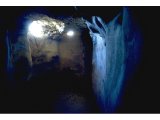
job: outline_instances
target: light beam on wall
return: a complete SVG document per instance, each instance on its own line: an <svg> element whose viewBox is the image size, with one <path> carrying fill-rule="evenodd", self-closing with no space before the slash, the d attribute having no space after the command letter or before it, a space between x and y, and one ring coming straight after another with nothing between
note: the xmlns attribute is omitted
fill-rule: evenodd
<svg viewBox="0 0 160 120"><path fill-rule="evenodd" d="M43 24L41 21L33 21L29 26L29 31L33 36L38 37L38 38L43 37L43 26L42 28Z"/></svg>

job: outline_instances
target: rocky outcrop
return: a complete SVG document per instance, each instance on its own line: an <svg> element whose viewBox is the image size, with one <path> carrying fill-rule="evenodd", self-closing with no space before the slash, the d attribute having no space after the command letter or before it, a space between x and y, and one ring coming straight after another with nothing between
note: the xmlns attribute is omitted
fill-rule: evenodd
<svg viewBox="0 0 160 120"><path fill-rule="evenodd" d="M90 35L92 39L93 45L93 59L92 57L93 72L92 76L93 78L92 82L95 95L96 95L97 101L103 113L104 112L115 112L117 105L119 104L122 93L123 87L125 82L132 73L139 59L140 35L133 20L132 15L129 9L129 8L124 7L122 12L118 15L111 21L107 24L101 17L95 16L92 17L92 23L86 21L86 23L90 31Z"/></svg>

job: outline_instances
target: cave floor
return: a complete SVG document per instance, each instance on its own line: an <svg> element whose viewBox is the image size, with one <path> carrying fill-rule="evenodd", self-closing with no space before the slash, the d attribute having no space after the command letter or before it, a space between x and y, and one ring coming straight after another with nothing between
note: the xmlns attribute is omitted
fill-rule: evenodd
<svg viewBox="0 0 160 120"><path fill-rule="evenodd" d="M96 104L95 98L92 90L90 81L87 81L86 79L73 76L67 73L67 77L66 74L56 74L56 76L48 75L39 75L37 79L37 77L30 78L32 79L28 81L19 82L14 90L11 90L4 101L3 110L0 112L5 113L3 112L10 113L95 113L99 112L99 110Z"/></svg>

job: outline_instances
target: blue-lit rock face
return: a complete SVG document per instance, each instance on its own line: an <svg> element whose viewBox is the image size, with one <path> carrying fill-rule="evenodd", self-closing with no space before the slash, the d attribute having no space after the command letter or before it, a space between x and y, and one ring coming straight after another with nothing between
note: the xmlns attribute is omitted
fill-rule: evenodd
<svg viewBox="0 0 160 120"><path fill-rule="evenodd" d="M92 60L93 70L92 76L93 78L92 83L93 81L93 87L95 95L96 95L97 101L103 113L104 112L115 112L117 107L120 102L121 98L122 93L123 95L122 89L123 91L125 81L127 81L128 77L132 74L139 57L140 37L139 33L133 21L132 16L128 8L123 8L123 9L122 13L116 16L113 20L108 23L107 23L99 17L96 16L92 17L92 23L91 23L87 21L86 23L90 31L90 35L92 39L93 43L93 56Z"/></svg>

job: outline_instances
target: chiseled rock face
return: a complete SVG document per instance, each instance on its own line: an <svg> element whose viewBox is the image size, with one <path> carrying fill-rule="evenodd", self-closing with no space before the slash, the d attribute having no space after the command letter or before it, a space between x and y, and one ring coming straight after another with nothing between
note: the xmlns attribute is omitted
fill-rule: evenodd
<svg viewBox="0 0 160 120"><path fill-rule="evenodd" d="M128 8L123 8L123 9L122 13L116 16L111 22L107 23L99 17L93 16L92 19L92 23L91 23L87 21L86 23L88 27L90 30L90 35L92 39L93 43L93 56L92 60L93 68L93 81L92 79L94 92L97 98L97 101L103 113L104 112L115 112L117 106L121 99L120 98L122 93L124 82L127 78L128 74L132 74L130 73L133 72L134 66L137 63L138 59L139 43L140 39L138 31L133 27L133 22L130 14ZM94 28L97 32L96 33L92 31Z"/></svg>

